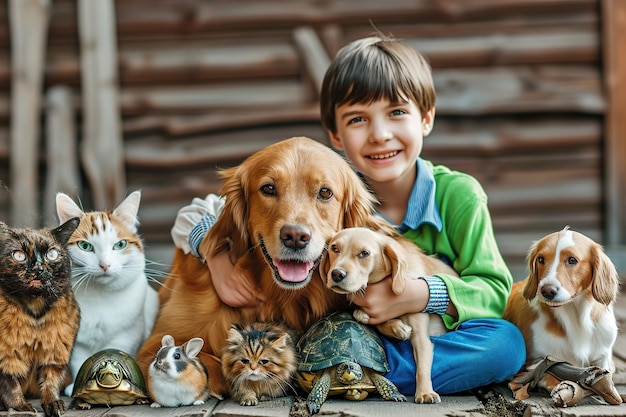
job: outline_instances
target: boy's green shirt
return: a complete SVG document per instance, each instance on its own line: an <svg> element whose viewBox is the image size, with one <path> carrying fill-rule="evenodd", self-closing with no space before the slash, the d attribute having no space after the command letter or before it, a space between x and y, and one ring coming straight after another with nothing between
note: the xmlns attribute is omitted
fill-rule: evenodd
<svg viewBox="0 0 626 417"><path fill-rule="evenodd" d="M470 175L450 170L447 166L435 165L428 161L424 161L432 170L436 186L435 199L442 221L442 232L438 231L433 225L426 223L419 226L417 230L407 230L404 235L430 254L443 255L451 261L453 268L459 273L460 278L442 274L437 274L446 284L450 299L458 311L458 320L448 314L443 316L446 326L452 329L462 322L476 318L502 318L513 280L511 274L501 255L494 236L491 218L487 204L487 197L480 183Z"/></svg>

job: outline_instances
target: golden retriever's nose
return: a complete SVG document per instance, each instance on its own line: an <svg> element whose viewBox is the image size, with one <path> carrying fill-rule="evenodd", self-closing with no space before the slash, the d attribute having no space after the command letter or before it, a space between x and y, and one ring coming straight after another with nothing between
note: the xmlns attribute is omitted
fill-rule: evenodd
<svg viewBox="0 0 626 417"><path fill-rule="evenodd" d="M309 228L303 225L286 225L281 228L280 233L280 238L283 243L285 247L290 248L297 249L301 249L307 246L311 238L311 232Z"/></svg>
<svg viewBox="0 0 626 417"><path fill-rule="evenodd" d="M347 272L342 268L334 268L331 274L332 278L332 279L335 283L339 283L340 282L347 277Z"/></svg>

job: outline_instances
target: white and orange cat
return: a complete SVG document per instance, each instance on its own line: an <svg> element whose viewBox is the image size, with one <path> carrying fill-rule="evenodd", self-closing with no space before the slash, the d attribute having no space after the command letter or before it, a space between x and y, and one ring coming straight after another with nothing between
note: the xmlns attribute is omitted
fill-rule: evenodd
<svg viewBox="0 0 626 417"><path fill-rule="evenodd" d="M146 262L142 241L137 232L138 220L137 216L141 195L139 190L128 195L113 211L99 211L85 212L66 194L58 193L56 197L57 214L61 223L72 217L80 217L80 225L68 240L68 248L72 261L72 287L81 310L81 323L69 363L73 381L85 359L104 348L117 348L135 357L140 346L150 334L159 308L158 292L150 286L146 272ZM71 395L73 387L73 383L64 389L67 396Z"/></svg>

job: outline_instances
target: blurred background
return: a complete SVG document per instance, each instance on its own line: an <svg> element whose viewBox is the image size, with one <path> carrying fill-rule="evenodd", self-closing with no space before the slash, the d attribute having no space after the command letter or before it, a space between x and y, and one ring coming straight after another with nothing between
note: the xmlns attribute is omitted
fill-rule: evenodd
<svg viewBox="0 0 626 417"><path fill-rule="evenodd" d="M80 200L85 210L112 209L131 191L141 189L140 229L149 259L168 265L172 255L170 232L177 211L196 197L219 191L218 169L236 165L253 152L281 139L303 135L329 143L318 119L318 92L324 71L337 50L350 41L380 31L406 40L431 61L438 96L435 129L425 142L423 157L476 176L487 191L498 243L517 281L526 275L525 255L532 242L567 225L604 244L621 271L623 265L626 136L626 1L616 0L149 0L0 0L0 220L18 226L57 225L53 195L61 190Z"/></svg>

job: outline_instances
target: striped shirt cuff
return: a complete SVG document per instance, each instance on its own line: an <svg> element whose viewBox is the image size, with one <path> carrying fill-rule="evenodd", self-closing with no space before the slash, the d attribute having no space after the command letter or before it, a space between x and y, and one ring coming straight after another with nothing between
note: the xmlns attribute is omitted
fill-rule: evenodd
<svg viewBox="0 0 626 417"><path fill-rule="evenodd" d="M202 260L202 256L198 252L200 244L206 235L209 229L214 225L216 221L216 217L210 214L205 214L197 224L192 228L188 238L192 254L198 258Z"/></svg>
<svg viewBox="0 0 626 417"><path fill-rule="evenodd" d="M429 287L429 299L426 306L422 312L433 314L443 315L445 314L450 301L446 285L441 278L432 276L420 277L425 280Z"/></svg>

